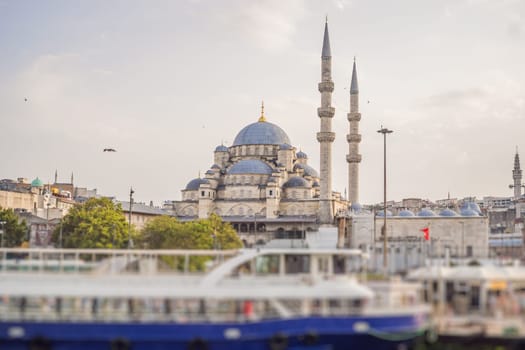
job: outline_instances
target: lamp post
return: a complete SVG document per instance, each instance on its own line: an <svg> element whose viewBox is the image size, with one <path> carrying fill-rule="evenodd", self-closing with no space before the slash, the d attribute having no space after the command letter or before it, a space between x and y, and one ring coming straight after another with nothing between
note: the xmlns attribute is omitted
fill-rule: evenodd
<svg viewBox="0 0 525 350"><path fill-rule="evenodd" d="M131 249L133 246L133 242L131 236L131 221L132 215L133 197L134 191L132 187L130 187L130 199L129 214L129 218L128 237L128 249Z"/></svg>
<svg viewBox="0 0 525 350"><path fill-rule="evenodd" d="M8 222L4 221L0 221L1 229L0 228L1 239L0 244L0 248L3 248L4 236L5 232L4 231L4 225Z"/></svg>
<svg viewBox="0 0 525 350"><path fill-rule="evenodd" d="M381 129L376 132L383 134L384 140L384 199L383 214L384 218L383 231L383 267L386 273L387 271L387 216L386 191L387 185L386 178L386 135L392 133L393 131L381 126Z"/></svg>

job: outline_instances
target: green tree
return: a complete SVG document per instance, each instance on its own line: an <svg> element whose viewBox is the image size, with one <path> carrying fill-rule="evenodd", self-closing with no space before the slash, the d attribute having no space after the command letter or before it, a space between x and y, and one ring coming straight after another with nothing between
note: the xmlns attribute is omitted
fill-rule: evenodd
<svg viewBox="0 0 525 350"><path fill-rule="evenodd" d="M12 209L2 209L0 206L0 222L3 222L0 225L0 230L4 230L0 239L4 247L20 247L25 240L26 240L28 229L25 221L19 222L19 219Z"/></svg>
<svg viewBox="0 0 525 350"><path fill-rule="evenodd" d="M53 237L54 242L58 245L61 228L62 230L62 245L66 248L126 248L128 244L129 227L120 205L107 198L92 198L83 203L73 207L54 230ZM132 240L136 233L132 231Z"/></svg>
<svg viewBox="0 0 525 350"><path fill-rule="evenodd" d="M153 219L146 224L142 231L140 242L143 247L153 249L232 249L241 248L242 244L235 231L229 223L224 223L219 216L212 214L209 219L204 219L188 222L180 222L175 218L167 216L161 216ZM204 270L206 263L212 259L212 255L208 256L194 256L190 258L189 265L189 271L200 271ZM172 268L183 270L185 262L183 258L163 257L162 262Z"/></svg>
<svg viewBox="0 0 525 350"><path fill-rule="evenodd" d="M207 219L203 219L187 222L180 222L175 218L167 216L160 216L153 219L146 224L142 231L140 239L141 244L146 248L157 249L232 249L241 248L242 244L235 231L230 224L223 221L218 215L213 214Z"/></svg>

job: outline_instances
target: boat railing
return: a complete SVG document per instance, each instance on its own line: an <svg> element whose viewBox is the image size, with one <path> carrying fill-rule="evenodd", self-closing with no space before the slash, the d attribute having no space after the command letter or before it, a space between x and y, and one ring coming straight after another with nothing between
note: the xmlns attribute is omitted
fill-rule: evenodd
<svg viewBox="0 0 525 350"><path fill-rule="evenodd" d="M238 254L240 250L127 250L105 249L54 249L0 248L0 273L7 272L88 273L137 273L141 274L172 273L200 273L208 271L228 259Z"/></svg>
<svg viewBox="0 0 525 350"><path fill-rule="evenodd" d="M261 320L279 319L306 316L337 316L359 315L363 310L363 303L353 300L326 299L312 300L282 300L273 298L253 300L237 300L171 299L149 298L133 299L111 298L60 298L38 297L14 297L0 302L0 320L7 321L65 322L167 322L188 323L203 322L247 322Z"/></svg>

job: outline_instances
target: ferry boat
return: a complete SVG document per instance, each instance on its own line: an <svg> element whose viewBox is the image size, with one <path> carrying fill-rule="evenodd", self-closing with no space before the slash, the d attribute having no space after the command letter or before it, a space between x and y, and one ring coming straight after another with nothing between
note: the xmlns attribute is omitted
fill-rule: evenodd
<svg viewBox="0 0 525 350"><path fill-rule="evenodd" d="M357 250L327 249L260 249L231 251L67 250L2 249L0 280L0 349L122 349L198 349L219 350L224 349L285 350L314 349L333 350L354 348L393 349L410 348L428 330L430 308L422 302L417 284L398 281L366 281L362 268L363 254ZM207 273L195 273L191 271L194 266L206 266Z"/></svg>

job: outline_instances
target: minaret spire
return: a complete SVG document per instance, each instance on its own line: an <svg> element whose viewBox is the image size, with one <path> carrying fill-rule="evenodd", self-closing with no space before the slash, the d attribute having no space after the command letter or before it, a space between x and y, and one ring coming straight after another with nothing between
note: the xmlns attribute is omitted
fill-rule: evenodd
<svg viewBox="0 0 525 350"><path fill-rule="evenodd" d="M327 21L325 25L321 61L321 71L322 79L318 86L319 91L321 94L321 105L318 109L318 115L320 119L320 132L317 133L317 139L320 144L320 206L319 210L320 222L323 224L332 224L334 217L332 202L332 154L331 150L332 144L335 139L335 134L331 129L335 108L331 106L332 94L334 87L331 71L331 54Z"/></svg>
<svg viewBox="0 0 525 350"><path fill-rule="evenodd" d="M258 120L258 122L266 122L266 119L264 115L264 101L262 101L261 104L261 114Z"/></svg>
<svg viewBox="0 0 525 350"><path fill-rule="evenodd" d="M57 183L58 176L57 169L55 170L54 183Z"/></svg>
<svg viewBox="0 0 525 350"><path fill-rule="evenodd" d="M514 199L516 200L520 198L521 196L521 190L522 186L521 182L522 178L522 171L520 165L520 161L519 156L518 149L516 146L516 153L514 159L513 179L514 181L513 185L509 185L509 188L513 188L514 190Z"/></svg>
<svg viewBox="0 0 525 350"><path fill-rule="evenodd" d="M356 61L354 56L353 68L351 80L350 95L350 112L346 115L349 122L349 133L347 136L347 141L349 144L349 152L346 158L348 163L349 198L348 198L351 203L359 203L359 164L362 158L359 152L359 144L361 141L361 136L359 133L359 122L361 119L361 113L359 113L359 93L357 76Z"/></svg>

